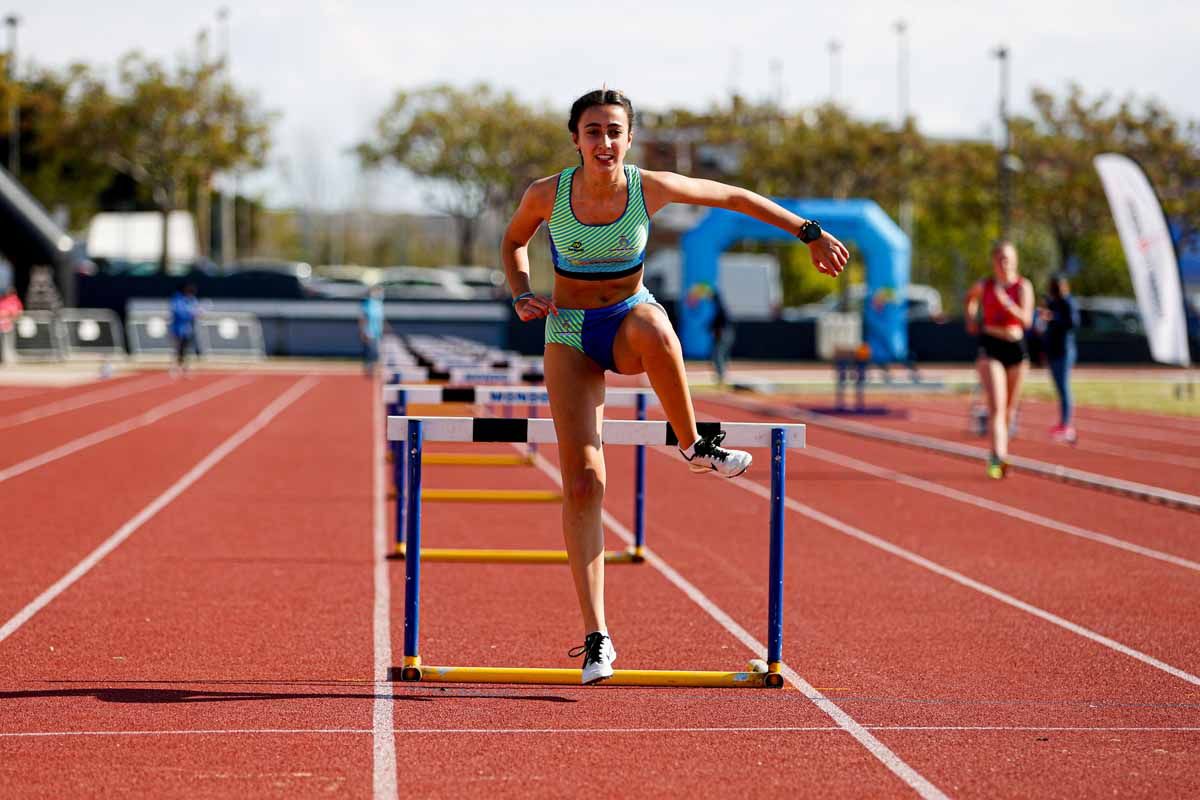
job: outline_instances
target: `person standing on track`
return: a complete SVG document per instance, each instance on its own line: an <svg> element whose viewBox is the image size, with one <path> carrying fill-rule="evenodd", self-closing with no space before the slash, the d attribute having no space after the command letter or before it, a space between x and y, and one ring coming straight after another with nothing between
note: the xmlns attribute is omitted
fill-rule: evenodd
<svg viewBox="0 0 1200 800"><path fill-rule="evenodd" d="M651 216L671 202L733 209L785 230L807 243L816 269L833 277L841 273L848 259L847 249L815 221L802 219L767 199L745 189L671 173L643 171L623 161L632 142L634 111L625 94L607 88L586 93L573 104L567 126L582 163L532 183L503 235L500 251L516 312L523 322L546 318L544 372L558 443L564 496L562 514L565 542L586 633L584 644L570 653L583 658L582 682L587 685L611 676L616 655L604 616L604 546L600 512L607 478L601 440L606 369L621 374L646 374L679 441L681 454L693 471L737 477L751 465L750 453L722 448L723 434L701 439L697 429L680 344L665 312L641 282ZM527 245L542 223L547 225L556 277L551 297L532 292Z"/></svg>
<svg viewBox="0 0 1200 800"><path fill-rule="evenodd" d="M1079 327L1079 310L1071 295L1069 283L1065 275L1052 276L1049 283L1045 306L1038 311L1046 326L1043 338L1046 358L1060 401L1060 422L1051 429L1051 437L1060 442L1073 443L1077 440L1077 434L1072 422L1073 407L1070 386L1070 374L1076 359L1075 329Z"/></svg>
<svg viewBox="0 0 1200 800"><path fill-rule="evenodd" d="M385 318L383 301L384 291L383 286L372 286L361 304L359 324L360 339L363 346L363 363L364 375L370 377L374 375L385 325Z"/></svg>
<svg viewBox="0 0 1200 800"><path fill-rule="evenodd" d="M0 296L0 364L15 362L16 345L13 339L15 321L22 315L24 308L14 286L10 285L5 288Z"/></svg>
<svg viewBox="0 0 1200 800"><path fill-rule="evenodd" d="M1000 240L991 249L993 276L976 282L968 294L965 308L968 333L979 336L977 367L980 382L986 396L990 423L991 452L987 468L988 477L1002 479L1007 471L1009 432L1017 410L1022 386L1029 363L1024 331L1032 326L1034 307L1034 291L1029 280L1019 275L1017 250L1010 241ZM977 319L982 313L982 325Z"/></svg>
<svg viewBox="0 0 1200 800"><path fill-rule="evenodd" d="M712 361L718 385L722 387L726 386L726 376L729 358L731 353L735 337L735 330L719 291L714 291L711 297L714 309L714 314L710 324L710 329L713 339Z"/></svg>
<svg viewBox="0 0 1200 800"><path fill-rule="evenodd" d="M199 351L196 339L196 320L201 311L197 296L197 288L195 282L187 281L172 297L170 303L170 319L169 332L175 343L176 351L176 364L171 370L173 374L187 372L187 354L189 349L198 355Z"/></svg>

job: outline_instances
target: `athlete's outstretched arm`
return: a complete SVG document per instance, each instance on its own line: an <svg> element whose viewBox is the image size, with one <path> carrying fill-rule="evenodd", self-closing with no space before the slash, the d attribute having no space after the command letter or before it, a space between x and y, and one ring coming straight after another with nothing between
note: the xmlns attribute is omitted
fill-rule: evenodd
<svg viewBox="0 0 1200 800"><path fill-rule="evenodd" d="M674 173L643 171L642 176L647 209L651 215L670 203L675 202L722 208L739 212L798 236L802 227L807 221L759 194L742 188L709 180L692 178ZM810 253L814 266L821 272L835 276L843 270L848 260L848 251L842 243L827 231L823 231L822 238L809 244Z"/></svg>
<svg viewBox="0 0 1200 800"><path fill-rule="evenodd" d="M516 297L531 292L530 271L527 248L529 242L543 221L547 219L553 206L554 180L549 178L534 182L526 191L502 238L501 245L501 259L512 296ZM557 309L550 298L535 295L516 304L515 309L521 320L525 321L545 317L549 314L557 314Z"/></svg>

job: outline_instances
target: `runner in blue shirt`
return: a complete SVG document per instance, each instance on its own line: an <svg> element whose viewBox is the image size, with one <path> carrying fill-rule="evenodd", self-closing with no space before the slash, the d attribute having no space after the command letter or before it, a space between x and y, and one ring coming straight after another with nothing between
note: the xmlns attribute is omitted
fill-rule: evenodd
<svg viewBox="0 0 1200 800"><path fill-rule="evenodd" d="M363 345L363 358L364 374L370 377L373 373L374 366L378 359L380 341L382 337L384 328L383 289L379 285L371 288L368 295L362 302L360 318L360 335Z"/></svg>
<svg viewBox="0 0 1200 800"><path fill-rule="evenodd" d="M201 311L196 295L197 289L195 283L188 281L172 297L170 303L171 319L169 329L176 346L176 370L187 371L186 354L189 349L199 355L199 350L196 342L195 327L196 320Z"/></svg>

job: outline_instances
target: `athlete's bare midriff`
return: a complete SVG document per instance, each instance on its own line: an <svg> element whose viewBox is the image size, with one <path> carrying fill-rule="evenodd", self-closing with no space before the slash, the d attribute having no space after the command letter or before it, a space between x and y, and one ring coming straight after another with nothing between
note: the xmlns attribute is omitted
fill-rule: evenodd
<svg viewBox="0 0 1200 800"><path fill-rule="evenodd" d="M633 274L612 280L581 280L569 278L556 273L552 299L557 307L569 309L594 309L609 306L628 298L639 291L642 287L643 270L639 270Z"/></svg>
<svg viewBox="0 0 1200 800"><path fill-rule="evenodd" d="M986 325L983 328L983 333L992 337L1006 341L1013 342L1018 341L1024 338L1024 329L1019 325L1002 326Z"/></svg>

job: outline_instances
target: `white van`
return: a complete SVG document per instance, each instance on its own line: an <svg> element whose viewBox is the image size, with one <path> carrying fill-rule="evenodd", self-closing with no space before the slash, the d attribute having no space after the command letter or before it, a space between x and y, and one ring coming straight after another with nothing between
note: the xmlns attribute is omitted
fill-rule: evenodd
<svg viewBox="0 0 1200 800"><path fill-rule="evenodd" d="M719 256L718 290L731 322L772 320L777 317L782 300L779 261L773 256L764 254L725 252ZM665 300L682 300L682 256L678 249L667 248L655 250L645 264L644 282L653 293Z"/></svg>
<svg viewBox="0 0 1200 800"><path fill-rule="evenodd" d="M119 262L157 262L162 253L163 218L159 212L102 212L93 216L89 223L86 236L87 257L93 259L101 258ZM176 264L190 264L198 258L198 238L193 217L188 211L171 211L168 217L169 261Z"/></svg>

